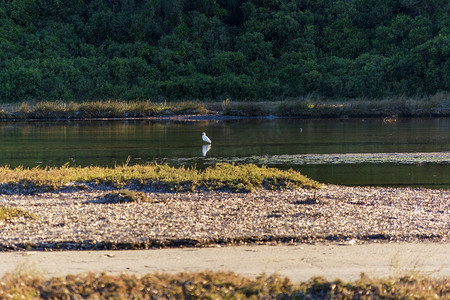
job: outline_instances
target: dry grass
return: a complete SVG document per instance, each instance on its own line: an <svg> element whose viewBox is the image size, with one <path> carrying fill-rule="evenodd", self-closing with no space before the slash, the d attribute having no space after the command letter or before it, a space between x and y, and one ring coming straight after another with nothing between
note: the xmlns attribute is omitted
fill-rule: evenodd
<svg viewBox="0 0 450 300"><path fill-rule="evenodd" d="M150 185L157 188L179 191L192 191L203 188L208 189L228 189L234 191L251 191L257 187L264 187L270 189L276 189L302 187L309 188L320 188L319 183L304 176L297 171L291 170L281 170L276 168L260 167L252 164L240 165L222 163L202 170L182 167L178 168L157 164L135 165L131 166L125 165L112 168L95 166L85 167L73 167L65 166L53 168L47 167L22 168L0 167L0 183L5 188L27 190L38 188L46 190L55 190L68 184L75 183L93 182L99 184L106 184L119 187L132 183L138 183L142 185Z"/></svg>
<svg viewBox="0 0 450 300"><path fill-rule="evenodd" d="M197 102L159 103L155 103L148 100L144 101L130 101L109 100L105 101L68 102L50 101L42 101L34 103L30 102L24 102L16 106L9 105L0 110L0 118L5 119L77 119L100 118L135 118L155 116L168 115L203 114L207 114L208 110L205 107L204 103Z"/></svg>
<svg viewBox="0 0 450 300"><path fill-rule="evenodd" d="M362 299L447 299L450 295L450 280L410 276L388 279L370 279L363 275L356 282L328 281L319 277L313 278L309 281L297 284L293 283L287 278L276 276L261 276L255 279L251 279L231 273L217 272L204 272L200 273L160 274L149 274L142 277L123 274L119 276L89 273L82 275L71 275L46 279L38 276L6 274L0 281L0 299L76 299L80 298L101 299L151 299L156 298L187 299L262 299Z"/></svg>
<svg viewBox="0 0 450 300"><path fill-rule="evenodd" d="M5 206L0 206L0 221L10 220L14 218L19 218L21 217L31 219L35 219L38 217L32 213L30 213L18 208L9 207Z"/></svg>

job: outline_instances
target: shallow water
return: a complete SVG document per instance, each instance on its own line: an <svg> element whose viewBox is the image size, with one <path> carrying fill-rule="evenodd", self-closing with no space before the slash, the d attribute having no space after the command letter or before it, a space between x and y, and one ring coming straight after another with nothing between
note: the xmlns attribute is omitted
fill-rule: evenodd
<svg viewBox="0 0 450 300"><path fill-rule="evenodd" d="M327 183L354 185L403 185L450 188L450 119L415 120L399 120L393 123L386 123L379 119L361 120L314 120L285 119L281 120L253 120L178 122L152 121L147 120L129 121L0 122L0 164L14 166L60 166L66 163L73 165L94 165L111 166L124 164L130 155L130 164L153 162L202 167L225 161L239 163L249 162L284 168L293 168L316 180ZM213 142L210 148L203 143L200 135L204 130Z"/></svg>

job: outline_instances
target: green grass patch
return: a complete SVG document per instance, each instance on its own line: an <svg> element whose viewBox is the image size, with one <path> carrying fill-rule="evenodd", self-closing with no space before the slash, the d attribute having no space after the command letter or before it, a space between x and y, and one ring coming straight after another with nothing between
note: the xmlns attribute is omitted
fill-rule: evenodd
<svg viewBox="0 0 450 300"><path fill-rule="evenodd" d="M177 168L166 165L153 164L137 165L130 166L126 165L111 168L95 166L85 167L73 167L65 166L53 168L47 167L22 168L24 167L11 168L7 166L0 167L0 182L4 187L28 189L39 188L49 190L54 190L70 183L93 182L99 184L105 184L122 187L130 183L137 183L175 191L192 191L203 188L208 189L228 189L232 191L242 191L249 192L259 187L270 189L297 188L320 188L320 184L296 171L292 170L283 170L250 164L240 165L220 163L202 170L182 167Z"/></svg>
<svg viewBox="0 0 450 300"><path fill-rule="evenodd" d="M10 220L14 218L18 218L22 217L30 219L35 219L38 217L34 214L23 210L22 209L5 206L0 206L0 220L2 221L6 220Z"/></svg>
<svg viewBox="0 0 450 300"><path fill-rule="evenodd" d="M373 279L363 276L355 282L329 281L319 277L313 278L307 282L293 283L287 278L279 276L260 276L254 280L233 273L217 272L203 272L197 273L163 274L150 274L140 277L133 275L122 274L117 276L113 275L91 273L80 275L70 275L45 279L40 276L6 274L0 280L0 298L11 299L70 299L75 298L104 299L210 299L346 299L446 299L450 296L450 280L410 276L383 280L379 279Z"/></svg>

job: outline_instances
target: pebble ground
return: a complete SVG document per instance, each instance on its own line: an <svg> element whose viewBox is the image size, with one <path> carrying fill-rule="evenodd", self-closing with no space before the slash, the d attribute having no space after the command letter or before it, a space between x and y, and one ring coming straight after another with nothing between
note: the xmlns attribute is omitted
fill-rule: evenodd
<svg viewBox="0 0 450 300"><path fill-rule="evenodd" d="M34 214L38 218L32 219L23 217L0 221L0 250L39 249L51 250L60 249L136 249L178 246L208 246L218 244L273 243L313 243L333 241L347 243L410 241L448 241L450 234L450 190L440 190L412 188L349 187L324 184L321 190L296 189L279 191L260 189L250 193L236 193L220 191L209 191L174 193L164 192L146 192L151 201L116 203L104 200L109 191L101 188L67 189L61 191L23 195L18 191L0 195L0 206L16 207Z"/></svg>

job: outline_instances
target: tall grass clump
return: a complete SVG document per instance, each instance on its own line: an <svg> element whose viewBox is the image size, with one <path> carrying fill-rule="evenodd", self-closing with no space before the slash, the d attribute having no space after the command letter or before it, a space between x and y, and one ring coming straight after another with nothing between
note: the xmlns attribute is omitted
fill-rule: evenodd
<svg viewBox="0 0 450 300"><path fill-rule="evenodd" d="M308 101L303 100L299 101L284 101L279 104L277 112L278 115L287 116L305 116L309 114L314 107L314 104L312 104Z"/></svg>
<svg viewBox="0 0 450 300"><path fill-rule="evenodd" d="M127 184L136 183L176 191L191 191L199 189L228 189L234 191L251 191L259 187L271 189L294 188L302 187L307 188L319 188L320 184L293 170L283 170L250 164L244 165L238 165L222 163L202 170L182 167L177 168L166 165L150 164L129 166L125 165L112 168L95 166L85 167L73 167L65 166L53 168L47 167L22 168L24 167L11 168L7 166L0 168L0 185L12 187L17 186L29 188L39 188L47 190L54 190L70 183L77 183L92 182L98 184L106 184L121 187Z"/></svg>
<svg viewBox="0 0 450 300"><path fill-rule="evenodd" d="M270 101L260 102L233 102L228 98L221 103L222 115L231 116L252 117L256 117L272 115L276 114L276 108L278 105L278 103L273 101L269 102Z"/></svg>
<svg viewBox="0 0 450 300"><path fill-rule="evenodd" d="M0 109L0 119L8 119L10 118L10 114L9 113L4 110L6 109Z"/></svg>
<svg viewBox="0 0 450 300"><path fill-rule="evenodd" d="M31 117L40 119L49 118L57 118L57 119L66 117L67 116L69 111L68 106L66 103L60 102L56 102L44 101L42 102L38 102L29 113Z"/></svg>

